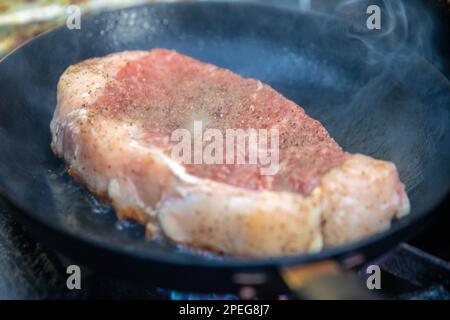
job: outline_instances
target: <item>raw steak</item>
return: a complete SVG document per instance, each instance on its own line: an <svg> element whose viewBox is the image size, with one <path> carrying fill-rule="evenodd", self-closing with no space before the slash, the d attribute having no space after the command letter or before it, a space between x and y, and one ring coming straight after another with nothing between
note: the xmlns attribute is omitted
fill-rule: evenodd
<svg viewBox="0 0 450 320"><path fill-rule="evenodd" d="M69 67L60 78L57 91L57 106L51 125L53 151L68 164L70 174L98 196L111 202L119 218L130 218L147 225L147 234L151 237L164 236L176 243L220 253L244 256L281 256L321 250L325 246L337 245L363 238L389 228L392 219L409 213L409 202L394 164L358 154L348 154L341 149L319 122L306 115L303 109L258 80L243 78L233 72L204 63L170 50L155 49L149 52L133 51L112 54L102 58L94 58ZM180 128L191 130L194 121L202 121L204 129L213 128L225 133L227 129L276 129L279 133L279 168L275 175L261 175L262 164L226 164L185 163L170 156L176 142L171 140L171 133Z"/></svg>

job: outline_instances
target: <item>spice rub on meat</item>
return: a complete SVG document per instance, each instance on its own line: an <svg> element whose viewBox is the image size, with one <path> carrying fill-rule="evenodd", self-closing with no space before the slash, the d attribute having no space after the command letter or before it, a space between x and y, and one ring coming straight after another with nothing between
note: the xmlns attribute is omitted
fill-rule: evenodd
<svg viewBox="0 0 450 320"><path fill-rule="evenodd" d="M387 229L392 220L409 213L409 201L394 164L359 154L350 154L343 151L318 121L311 118L297 105L258 80L243 78L231 71L201 62L171 50L155 49L148 52L134 51L116 53L100 58L90 59L68 68L60 78L57 95L57 106L51 124L52 148L57 155L65 160L72 175L95 194L109 200L120 218L130 218L147 225L149 236L164 236L178 244L239 256L281 256L321 250L325 247L357 240ZM189 164L174 160L170 154L174 144L170 138L175 129L191 127L195 121L201 121L205 129L212 128L224 132L228 129L276 129L279 134L279 167L275 175L261 175L261 164Z"/></svg>

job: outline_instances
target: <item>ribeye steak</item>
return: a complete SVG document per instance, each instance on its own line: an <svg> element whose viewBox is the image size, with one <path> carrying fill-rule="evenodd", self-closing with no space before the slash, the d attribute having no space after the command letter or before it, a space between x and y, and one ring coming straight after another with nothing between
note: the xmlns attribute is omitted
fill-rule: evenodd
<svg viewBox="0 0 450 320"><path fill-rule="evenodd" d="M201 62L171 50L155 49L148 52L132 51L111 54L105 57L90 59L69 67L60 78L57 90L57 105L51 125L53 151L67 163L70 174L98 196L111 202L119 218L130 218L146 225L147 234L151 237L164 236L177 244L238 256L278 256L317 251L323 248L357 240L387 229L392 220L409 213L409 201L393 163L374 159L360 154L350 154L343 151L319 122L306 115L303 109L258 80L243 78L231 71ZM276 129L279 134L279 169L275 175L262 175L259 170L262 164L226 164L185 163L175 160L170 155L175 143L169 137L178 128L190 128L195 121L202 121L204 128L213 128L223 133L228 129Z"/></svg>

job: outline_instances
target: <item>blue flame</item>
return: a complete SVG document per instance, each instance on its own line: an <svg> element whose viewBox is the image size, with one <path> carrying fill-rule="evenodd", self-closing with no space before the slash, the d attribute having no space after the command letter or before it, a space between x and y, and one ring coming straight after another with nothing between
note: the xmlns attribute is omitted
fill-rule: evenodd
<svg viewBox="0 0 450 320"><path fill-rule="evenodd" d="M162 289L164 288L158 288L156 293L160 294L167 295L169 299L174 300L238 300L238 296L231 294L218 294L210 293L212 294L204 293L198 293L184 292L172 290Z"/></svg>

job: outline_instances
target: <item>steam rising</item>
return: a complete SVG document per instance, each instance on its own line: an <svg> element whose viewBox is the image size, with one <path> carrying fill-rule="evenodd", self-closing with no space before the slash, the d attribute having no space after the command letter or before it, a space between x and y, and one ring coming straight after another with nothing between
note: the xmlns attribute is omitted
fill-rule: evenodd
<svg viewBox="0 0 450 320"><path fill-rule="evenodd" d="M402 180L411 192L424 177L420 173L427 164L423 156L417 156L417 151L425 149L432 153L436 152L433 140L433 134L443 135L447 120L443 118L431 128L418 110L424 110L424 105L439 101L424 101L421 96L425 90L433 90L430 74L437 71L433 65L439 68L441 61L434 41L437 24L431 10L418 0L403 1L371 0L320 1L312 1L313 9L327 13L349 23L345 36L351 41L359 43L357 52L348 52L349 55L360 56L362 60L354 64L362 70L361 74L372 74L363 85L354 88L352 95L341 102L334 104L341 111L330 113L328 107L316 114L313 108L312 114L321 120L336 139L344 148L352 152L363 152L373 156L391 160L397 164ZM366 24L369 15L365 10L371 5L378 5L381 10L381 30L370 30ZM410 165L406 171L402 165L407 161ZM426 135L418 128L425 128ZM440 110L448 116L448 110Z"/></svg>
<svg viewBox="0 0 450 320"><path fill-rule="evenodd" d="M429 9L425 8L423 4L416 0L409 1L407 6L404 1L374 0L369 1L363 0L348 0L339 3L336 8L337 15L353 22L353 27L349 31L349 37L360 40L367 46L372 55L370 62L376 63L382 60L387 63L395 56L400 55L405 56L414 54L418 54L430 60L433 55L433 45L432 41L434 28L432 15ZM381 30L369 30L366 26L365 21L367 17L365 9L372 4L378 5L381 9Z"/></svg>

